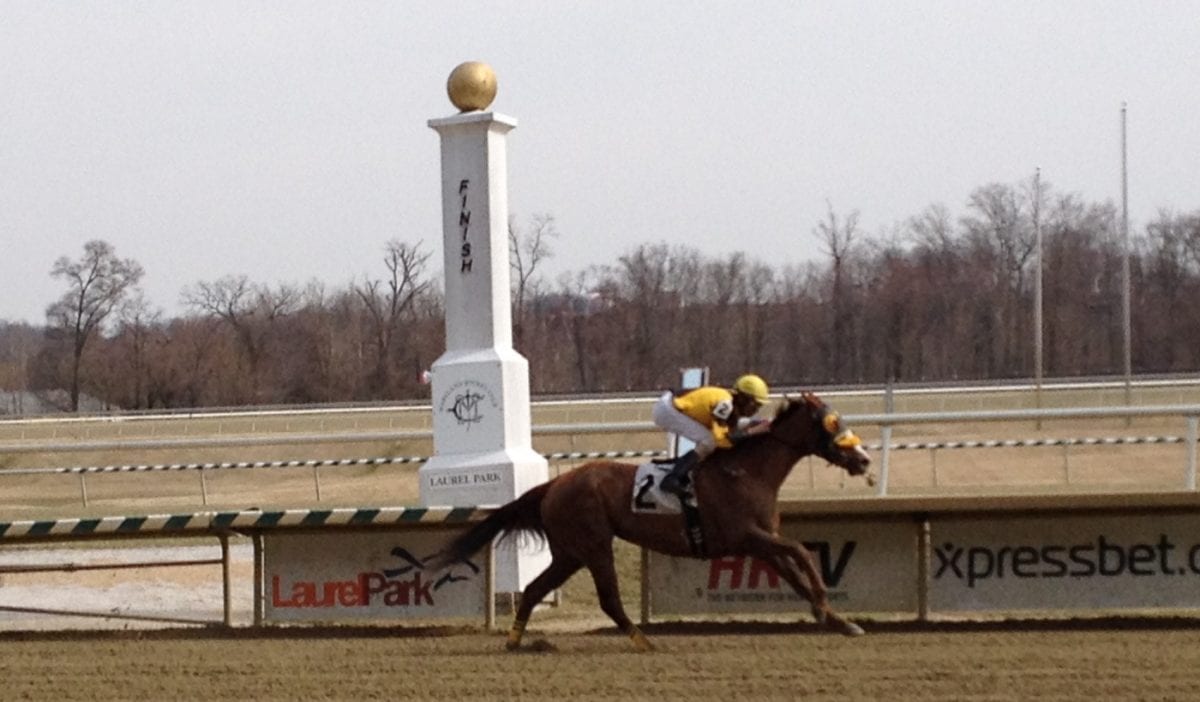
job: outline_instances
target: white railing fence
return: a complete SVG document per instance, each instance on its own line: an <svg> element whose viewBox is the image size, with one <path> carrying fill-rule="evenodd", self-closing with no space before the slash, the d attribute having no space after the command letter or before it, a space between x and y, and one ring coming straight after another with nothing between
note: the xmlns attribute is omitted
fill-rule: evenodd
<svg viewBox="0 0 1200 702"><path fill-rule="evenodd" d="M876 429L881 440L867 447L878 455L877 495L888 495L892 451L929 450L935 476L938 451L969 449L1062 447L1065 482L1070 483L1069 451L1072 447L1159 444L1184 444L1187 451L1182 483L1189 490L1196 490L1197 454L1197 425L1200 418L1200 405L1169 405L908 413L889 413L845 415L846 423L859 429ZM1124 436L900 442L893 440L893 428L931 425L1037 423L1064 420L1136 419L1150 417L1183 424L1187 435ZM153 464L20 468L0 469L0 478L46 474L77 475L82 503L88 504L87 476L102 473L198 471L202 503L208 504L207 474L219 470L241 469L300 468L312 470L314 497L321 502L321 469L351 466L423 463L427 456L388 456L384 457L265 461L221 461ZM87 441L13 442L2 445L3 452L69 453L95 451L136 452L150 450L180 450L196 448L243 448L279 444L278 435ZM541 425L533 427L534 436L557 437L604 435L619 443L624 436L658 432L651 422L616 422ZM403 440L431 440L432 432L426 430L397 432L342 432L330 434L290 434L285 438L288 445L387 442ZM666 455L663 450L560 451L542 454L550 461L576 461L603 458L642 458Z"/></svg>

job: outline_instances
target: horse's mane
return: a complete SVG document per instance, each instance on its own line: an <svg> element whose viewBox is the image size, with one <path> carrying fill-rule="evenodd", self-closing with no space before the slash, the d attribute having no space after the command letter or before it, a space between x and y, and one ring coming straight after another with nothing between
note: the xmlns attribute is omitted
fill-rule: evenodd
<svg viewBox="0 0 1200 702"><path fill-rule="evenodd" d="M807 404L803 397L784 396L784 401L776 410L774 417L772 421L776 421L781 419Z"/></svg>
<svg viewBox="0 0 1200 702"><path fill-rule="evenodd" d="M806 407L808 403L804 395L799 396L785 396L782 403L777 407L771 422L777 422ZM748 448L770 439L770 433L765 433L746 438L734 446L732 450L736 451Z"/></svg>

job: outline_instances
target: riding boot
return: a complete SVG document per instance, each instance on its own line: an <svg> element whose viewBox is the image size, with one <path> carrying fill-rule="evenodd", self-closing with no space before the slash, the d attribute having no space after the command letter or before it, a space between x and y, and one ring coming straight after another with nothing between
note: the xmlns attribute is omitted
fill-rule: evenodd
<svg viewBox="0 0 1200 702"><path fill-rule="evenodd" d="M701 457L693 450L677 458L669 473L663 477L660 483L661 489L682 499L687 496L687 488L691 482L690 472L699 462Z"/></svg>

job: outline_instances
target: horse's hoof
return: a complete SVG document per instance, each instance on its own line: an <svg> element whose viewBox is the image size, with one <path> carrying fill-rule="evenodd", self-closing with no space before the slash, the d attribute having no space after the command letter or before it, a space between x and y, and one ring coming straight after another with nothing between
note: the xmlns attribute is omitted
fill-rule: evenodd
<svg viewBox="0 0 1200 702"><path fill-rule="evenodd" d="M550 653L557 652L558 648L551 642L545 639L535 639L527 648L528 651L538 653Z"/></svg>
<svg viewBox="0 0 1200 702"><path fill-rule="evenodd" d="M853 622L845 622L843 629L843 634L851 637L864 635L867 632L860 626Z"/></svg>
<svg viewBox="0 0 1200 702"><path fill-rule="evenodd" d="M514 651L520 648L520 645L524 635L526 624L524 621L516 620L508 632L506 639L506 649L510 651Z"/></svg>
<svg viewBox="0 0 1200 702"><path fill-rule="evenodd" d="M640 653L645 652L651 652L655 650L655 648L651 642L639 631L635 631L630 637L636 651Z"/></svg>

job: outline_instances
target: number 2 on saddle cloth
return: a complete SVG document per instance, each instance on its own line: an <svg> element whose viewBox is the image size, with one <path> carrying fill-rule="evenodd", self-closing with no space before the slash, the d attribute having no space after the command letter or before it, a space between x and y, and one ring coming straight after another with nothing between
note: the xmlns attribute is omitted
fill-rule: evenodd
<svg viewBox="0 0 1200 702"><path fill-rule="evenodd" d="M694 481L688 481L686 496L682 498L660 489L661 479L670 471L675 459L658 459L639 466L635 475L631 509L634 513L683 514L685 525L685 534L688 540L690 550L695 557L704 557L706 552L700 518L694 492Z"/></svg>

